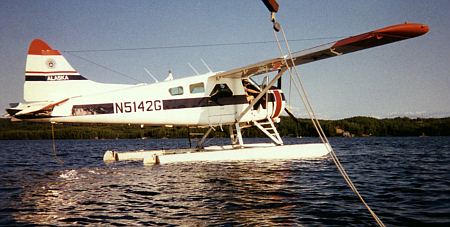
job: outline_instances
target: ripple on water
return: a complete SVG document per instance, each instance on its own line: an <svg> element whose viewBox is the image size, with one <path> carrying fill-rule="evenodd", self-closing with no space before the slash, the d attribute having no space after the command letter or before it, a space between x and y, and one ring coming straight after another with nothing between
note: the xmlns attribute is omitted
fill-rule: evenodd
<svg viewBox="0 0 450 227"><path fill-rule="evenodd" d="M0 158L4 170L0 176L0 225L28 224L33 225L190 225L198 226L211 225L251 225L362 226L375 225L374 221L346 185L330 160L223 163L205 163L144 166L139 162L116 163L106 166L101 160L102 153L106 148L143 149L142 140L119 140L87 141L62 141L58 147L65 164L60 166L48 151L49 141L0 142L7 155ZM366 138L344 139L332 138L332 143L351 177L364 197L387 225L398 226L425 225L445 225L450 223L450 176L448 171L450 138ZM172 140L175 147L187 142L183 140ZM151 146L158 147L157 140L145 140ZM165 140L165 146L169 146L171 140ZM295 143L286 138L287 143Z"/></svg>

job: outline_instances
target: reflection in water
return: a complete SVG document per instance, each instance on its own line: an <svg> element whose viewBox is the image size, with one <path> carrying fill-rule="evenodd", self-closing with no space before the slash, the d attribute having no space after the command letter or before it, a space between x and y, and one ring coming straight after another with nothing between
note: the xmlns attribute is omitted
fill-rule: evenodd
<svg viewBox="0 0 450 227"><path fill-rule="evenodd" d="M280 162L210 163L152 166L110 166L103 168L68 170L57 172L51 181L35 185L25 189L21 202L34 206L32 212L26 211L15 213L14 218L20 222L38 224L122 224L126 225L147 224L187 224L191 225L218 224L235 224L239 223L272 225L277 223L290 224L296 224L296 216L293 212L296 201L292 199L293 195L301 196L301 188L291 187L298 184L292 176L292 165L295 164L297 168L314 168L319 169L322 161L314 162Z"/></svg>

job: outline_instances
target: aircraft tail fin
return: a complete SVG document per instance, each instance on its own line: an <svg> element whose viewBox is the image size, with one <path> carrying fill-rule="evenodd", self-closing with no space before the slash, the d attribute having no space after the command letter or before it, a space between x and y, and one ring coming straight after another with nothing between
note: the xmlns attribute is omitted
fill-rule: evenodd
<svg viewBox="0 0 450 227"><path fill-rule="evenodd" d="M24 91L24 100L28 102L48 101L57 100L76 94L78 88L88 81L85 77L81 76L69 63L61 53L57 50L52 49L47 43L39 39L34 39L31 43L29 47L26 63Z"/></svg>

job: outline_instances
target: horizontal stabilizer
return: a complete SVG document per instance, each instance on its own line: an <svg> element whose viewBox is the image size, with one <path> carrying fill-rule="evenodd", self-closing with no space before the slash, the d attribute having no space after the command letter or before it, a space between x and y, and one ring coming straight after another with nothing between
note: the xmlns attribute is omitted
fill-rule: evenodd
<svg viewBox="0 0 450 227"><path fill-rule="evenodd" d="M35 114L48 112L52 110L54 106L56 106L69 100L69 98L67 98L60 101L52 103L43 103L39 105L37 105L31 106L20 111L15 114L14 116L29 115Z"/></svg>

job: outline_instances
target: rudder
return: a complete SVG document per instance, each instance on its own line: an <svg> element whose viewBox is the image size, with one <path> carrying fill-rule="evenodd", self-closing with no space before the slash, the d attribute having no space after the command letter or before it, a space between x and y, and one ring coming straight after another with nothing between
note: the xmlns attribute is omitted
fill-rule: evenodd
<svg viewBox="0 0 450 227"><path fill-rule="evenodd" d="M56 100L70 96L74 93L76 93L76 87L84 82L88 81L85 77L81 76L69 63L61 53L57 50L52 49L47 43L40 39L34 39L31 43L29 47L26 63L24 91L24 100L28 102L47 101Z"/></svg>

